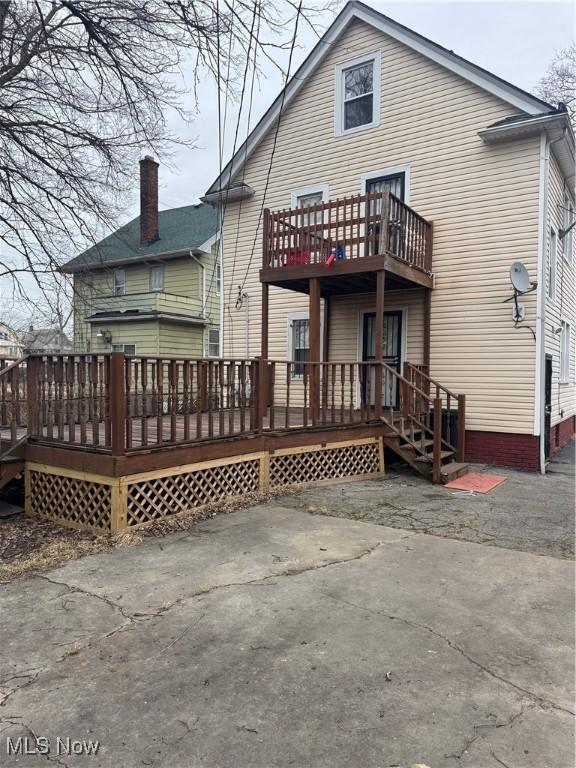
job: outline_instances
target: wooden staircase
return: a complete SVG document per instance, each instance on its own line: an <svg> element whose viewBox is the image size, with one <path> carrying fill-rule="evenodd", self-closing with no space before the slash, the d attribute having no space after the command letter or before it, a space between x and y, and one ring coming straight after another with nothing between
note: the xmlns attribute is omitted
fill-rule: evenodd
<svg viewBox="0 0 576 768"><path fill-rule="evenodd" d="M466 473L469 465L464 461L465 447L465 397L454 393L428 376L423 367L405 363L403 377L390 367L385 378L390 388L388 401L399 400L399 408L383 409L381 420L386 427L383 434L385 446L389 448L421 475L435 483L446 483Z"/></svg>

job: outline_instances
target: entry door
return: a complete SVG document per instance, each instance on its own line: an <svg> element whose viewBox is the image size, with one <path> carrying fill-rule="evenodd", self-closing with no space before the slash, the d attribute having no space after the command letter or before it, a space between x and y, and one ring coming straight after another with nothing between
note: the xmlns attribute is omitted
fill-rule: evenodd
<svg viewBox="0 0 576 768"><path fill-rule="evenodd" d="M544 437L545 455L546 460L550 457L550 441L551 423L552 401L552 358L550 355L546 355L545 366L545 410L544 425L545 433Z"/></svg>
<svg viewBox="0 0 576 768"><path fill-rule="evenodd" d="M400 373L401 372L402 311L386 311L384 315L383 328L383 362ZM363 361L375 361L375 313L364 313L363 330ZM399 391L397 385L397 379L385 370L383 377L382 406L399 408ZM364 401L368 396L373 406L374 402L374 372L372 374L369 390L369 394L365 391L368 387L364 386L362 396Z"/></svg>

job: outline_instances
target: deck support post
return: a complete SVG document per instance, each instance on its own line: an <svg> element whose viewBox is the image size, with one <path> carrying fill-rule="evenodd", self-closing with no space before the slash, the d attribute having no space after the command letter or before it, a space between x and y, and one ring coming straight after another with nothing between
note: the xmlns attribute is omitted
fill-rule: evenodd
<svg viewBox="0 0 576 768"><path fill-rule="evenodd" d="M268 375L269 337L269 285L266 283L262 283L261 320L261 353L257 365L257 400L256 407L257 429L262 432L264 419L267 413L269 396L268 387Z"/></svg>
<svg viewBox="0 0 576 768"><path fill-rule="evenodd" d="M320 384L321 378L320 374L321 364L321 313L320 309L321 297L320 278L312 278L309 282L309 336L311 370L310 377L310 406L312 421L313 425L320 420Z"/></svg>
<svg viewBox="0 0 576 768"><path fill-rule="evenodd" d="M442 402L440 398L434 398L434 421L433 444L433 465L432 478L434 483L437 484L441 482L441 467L442 459L441 455L442 447Z"/></svg>
<svg viewBox="0 0 576 768"><path fill-rule="evenodd" d="M458 396L458 432L457 455L457 461L463 463L465 462L465 401L466 397L463 393Z"/></svg>
<svg viewBox="0 0 576 768"><path fill-rule="evenodd" d="M431 336L431 297L432 293L431 289L424 289L424 328L423 332L424 336L423 341L423 363L425 368L425 372L429 377L430 373L430 358Z"/></svg>
<svg viewBox="0 0 576 768"><path fill-rule="evenodd" d="M385 302L385 271L380 269L377 273L376 308L375 317L375 362L376 366L374 381L375 381L373 398L374 400L375 418L380 419L382 414L383 384L383 333ZM369 371L366 373L368 382L372 379ZM368 409L371 403L366 403Z"/></svg>
<svg viewBox="0 0 576 768"><path fill-rule="evenodd" d="M123 352L111 352L109 401L111 428L111 447L113 456L120 456L125 454L125 439L126 405L125 382L125 356Z"/></svg>

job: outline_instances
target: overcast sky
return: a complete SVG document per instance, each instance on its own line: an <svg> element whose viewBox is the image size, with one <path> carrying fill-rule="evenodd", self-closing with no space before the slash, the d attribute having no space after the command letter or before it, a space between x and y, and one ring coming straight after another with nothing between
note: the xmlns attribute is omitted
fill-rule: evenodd
<svg viewBox="0 0 576 768"><path fill-rule="evenodd" d="M366 0L372 7L464 57L528 91L532 91L556 52L570 45L574 37L575 19L574 4L570 2L384 2ZM177 170L160 167L160 207L167 208L190 204L197 201L218 174L217 98L214 84L206 80L200 88L199 116L192 127L174 124L174 129L196 139L196 148L180 151L175 158ZM268 66L266 80L255 93L252 126L260 118L282 87L282 77ZM302 27L292 71L296 69L312 49L316 38L311 30ZM232 135L235 128L236 114L233 110L227 122L228 150L225 154L225 161L229 159ZM328 13L321 19L325 28L336 14ZM137 215L136 197L132 212Z"/></svg>
<svg viewBox="0 0 576 768"><path fill-rule="evenodd" d="M377 0L364 0L370 5L394 19L464 57L528 91L532 91L556 52L570 45L574 37L575 21L574 4L570 2L419 2L388 2ZM173 120L169 124L173 132L187 139L195 139L195 148L181 149L173 154L171 166L163 162L160 168L160 208L164 209L196 203L218 174L218 140L217 95L214 81L207 77L199 87L198 115L192 125ZM256 85L251 122L252 128L284 85L281 74L271 66L264 66L265 79ZM296 70L312 49L318 37L305 25L301 25L293 61L292 72ZM237 116L237 106L230 104L227 123L224 162L229 160ZM120 221L126 221L138 214L138 168L134 168L134 195ZM11 283L0 280L0 310L7 307L7 297L11 295ZM337 14L330 12L317 19L325 30ZM22 280L32 298L38 293L32 280ZM243 120L239 144L246 137L246 126ZM185 105L190 110L195 106L190 95ZM278 59L285 70L287 59L286 55ZM286 37L291 40L292 28L286 28ZM63 253L64 258L75 256Z"/></svg>

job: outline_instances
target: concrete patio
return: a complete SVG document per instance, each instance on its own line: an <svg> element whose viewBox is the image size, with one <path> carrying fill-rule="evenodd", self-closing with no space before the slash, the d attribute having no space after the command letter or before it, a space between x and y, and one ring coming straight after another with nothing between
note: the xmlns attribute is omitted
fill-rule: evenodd
<svg viewBox="0 0 576 768"><path fill-rule="evenodd" d="M7 756L7 737L42 737L99 740L97 756L48 755L61 765L268 768L275 766L377 768L422 763L433 768L573 768L574 575L571 561L328 516L311 514L286 506L283 499L199 524L193 531L145 541L142 545L84 558L46 573L13 582L0 588L0 611L2 616L0 762L7 765L45 766L46 756Z"/></svg>

